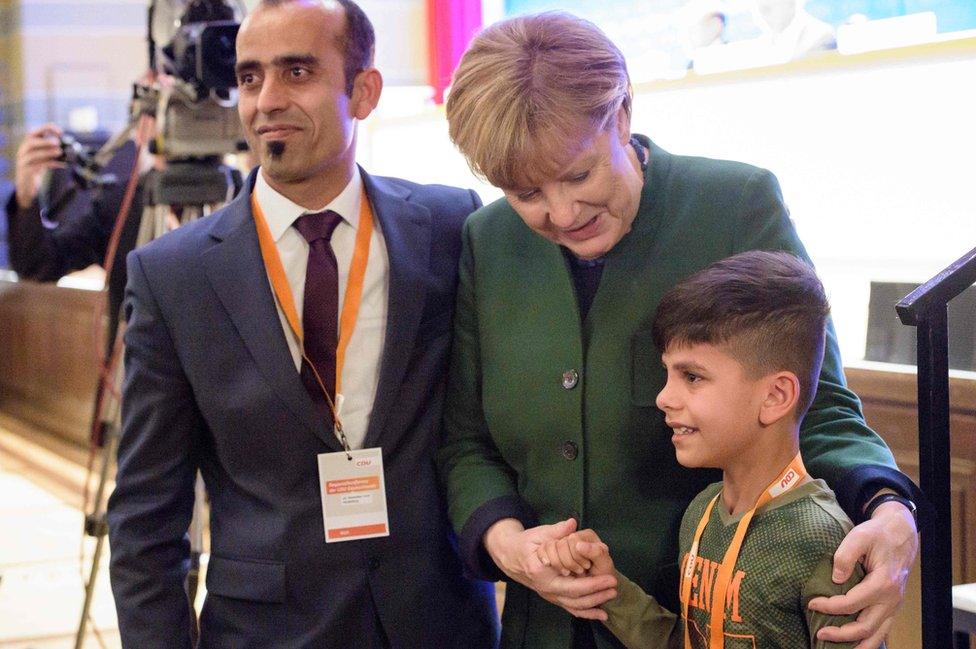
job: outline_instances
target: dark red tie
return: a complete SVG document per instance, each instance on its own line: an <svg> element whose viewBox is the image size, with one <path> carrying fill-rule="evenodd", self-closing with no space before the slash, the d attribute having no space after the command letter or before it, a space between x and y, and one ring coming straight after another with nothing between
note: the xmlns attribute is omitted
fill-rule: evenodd
<svg viewBox="0 0 976 649"><path fill-rule="evenodd" d="M306 276L303 309L303 331L305 356L312 362L330 396L334 401L336 384L336 352L338 340L338 277L337 262L330 243L331 235L342 218L332 210L319 213L304 214L295 221L294 226L308 242L310 247ZM319 408L324 419L331 421L332 416L322 391L308 363L302 360L301 377L313 401Z"/></svg>

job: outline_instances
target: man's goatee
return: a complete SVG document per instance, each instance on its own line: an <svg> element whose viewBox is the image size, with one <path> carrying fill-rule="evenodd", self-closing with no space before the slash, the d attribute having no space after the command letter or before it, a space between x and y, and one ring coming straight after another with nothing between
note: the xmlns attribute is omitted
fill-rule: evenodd
<svg viewBox="0 0 976 649"><path fill-rule="evenodd" d="M283 154L285 150L285 143L278 141L272 141L267 144L267 149L269 154L272 159L280 159Z"/></svg>

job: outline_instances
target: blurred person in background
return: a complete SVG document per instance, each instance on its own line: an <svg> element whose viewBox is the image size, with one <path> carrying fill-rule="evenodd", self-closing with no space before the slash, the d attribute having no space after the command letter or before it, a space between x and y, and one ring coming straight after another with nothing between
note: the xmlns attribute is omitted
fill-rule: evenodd
<svg viewBox="0 0 976 649"><path fill-rule="evenodd" d="M8 225L6 219L0 219L0 268L7 268L9 264L8 250L7 229ZM7 205L9 199L14 195L14 184L6 179L0 179L0 205Z"/></svg>
<svg viewBox="0 0 976 649"><path fill-rule="evenodd" d="M30 131L18 147L15 174L15 191L5 203L9 248L10 266L21 278L45 282L56 281L68 273L96 264L103 265L131 170L136 161L136 147L132 141L125 143L109 165L118 180L99 191L81 189L65 167L61 138L65 134L56 124L47 124ZM143 205L142 192L136 190L111 264L112 271L107 279L108 295L109 336L113 337L126 281L124 256L135 247ZM46 196L42 196L42 184L45 174L49 174Z"/></svg>

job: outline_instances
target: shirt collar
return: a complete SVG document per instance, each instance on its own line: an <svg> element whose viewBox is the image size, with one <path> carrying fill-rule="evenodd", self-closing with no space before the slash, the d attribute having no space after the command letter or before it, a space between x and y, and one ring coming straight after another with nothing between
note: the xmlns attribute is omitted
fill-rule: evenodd
<svg viewBox="0 0 976 649"><path fill-rule="evenodd" d="M277 242L301 214L332 210L341 216L344 221L355 229L358 227L360 205L362 190L362 179L358 169L356 169L347 185L331 202L319 209L309 210L295 203L277 191L269 185L259 169L255 183L255 196L267 223L273 239Z"/></svg>

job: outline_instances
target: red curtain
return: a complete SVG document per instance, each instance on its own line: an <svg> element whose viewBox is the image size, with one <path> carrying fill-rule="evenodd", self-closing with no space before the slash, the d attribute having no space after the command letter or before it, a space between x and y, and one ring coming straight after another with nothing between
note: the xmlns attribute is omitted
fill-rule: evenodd
<svg viewBox="0 0 976 649"><path fill-rule="evenodd" d="M428 82L434 88L434 102L441 105L444 100L444 91L450 84L452 75L465 49L476 32L480 29L482 22L482 11L481 0L427 0L428 31L429 45Z"/></svg>

